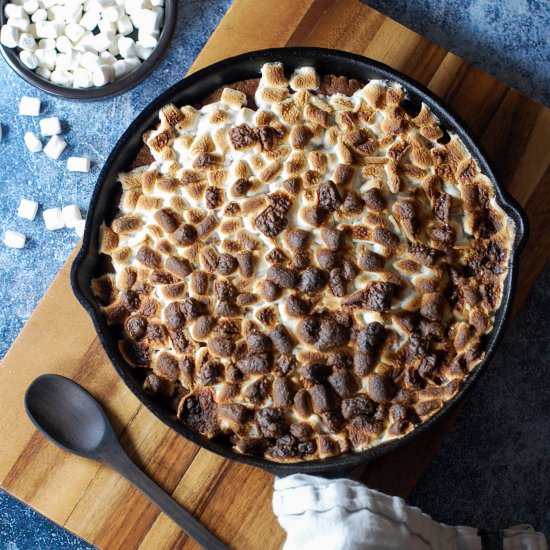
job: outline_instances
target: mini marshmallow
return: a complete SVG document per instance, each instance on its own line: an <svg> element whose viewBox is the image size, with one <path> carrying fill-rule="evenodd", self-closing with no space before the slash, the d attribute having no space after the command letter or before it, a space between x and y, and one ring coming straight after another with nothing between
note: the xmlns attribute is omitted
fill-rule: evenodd
<svg viewBox="0 0 550 550"><path fill-rule="evenodd" d="M43 49L50 50L54 50L55 52L56 46L56 39L54 38L43 38L38 41L38 47Z"/></svg>
<svg viewBox="0 0 550 550"><path fill-rule="evenodd" d="M24 142L28 150L33 153L36 153L42 150L42 144L36 135L32 132L26 132L24 136Z"/></svg>
<svg viewBox="0 0 550 550"><path fill-rule="evenodd" d="M108 52L112 54L114 56L119 56L120 54L120 50L118 45L118 41L119 39L122 35L117 34L113 39L111 45L108 49Z"/></svg>
<svg viewBox="0 0 550 550"><path fill-rule="evenodd" d="M35 39L31 34L27 33L22 33L19 38L18 46L22 49L25 50L32 50L36 49L36 43Z"/></svg>
<svg viewBox="0 0 550 550"><path fill-rule="evenodd" d="M155 7L164 7L164 0L150 0L152 6Z"/></svg>
<svg viewBox="0 0 550 550"><path fill-rule="evenodd" d="M87 31L78 42L75 47L78 51L85 52L90 52L97 53L95 46L94 37L93 33Z"/></svg>
<svg viewBox="0 0 550 550"><path fill-rule="evenodd" d="M67 160L67 170L75 172L82 172L86 173L90 171L90 159L83 157L69 157Z"/></svg>
<svg viewBox="0 0 550 550"><path fill-rule="evenodd" d="M99 55L100 64L113 65L117 62L117 58L107 51L104 52L101 52Z"/></svg>
<svg viewBox="0 0 550 550"><path fill-rule="evenodd" d="M50 78L51 82L64 87L72 87L73 77L71 73L68 70L56 67L52 72ZM64 53L59 55L65 55Z"/></svg>
<svg viewBox="0 0 550 550"><path fill-rule="evenodd" d="M45 79L50 80L52 71L47 68L47 67L39 65L35 70L35 73L39 76Z"/></svg>
<svg viewBox="0 0 550 550"><path fill-rule="evenodd" d="M25 13L25 18L8 18L6 25L14 27L18 29L22 32L28 32L30 27L30 23Z"/></svg>
<svg viewBox="0 0 550 550"><path fill-rule="evenodd" d="M55 68L63 71L71 71L79 65L81 53L73 49L71 49L69 53L57 54L56 59ZM69 76L72 81L72 77L70 74Z"/></svg>
<svg viewBox="0 0 550 550"><path fill-rule="evenodd" d="M48 17L49 21L64 21L65 15L65 6L56 5L47 9Z"/></svg>
<svg viewBox="0 0 550 550"><path fill-rule="evenodd" d="M19 58L24 65L28 68L32 70L36 69L38 65L38 59L36 55L32 51L26 50L21 50L19 54Z"/></svg>
<svg viewBox="0 0 550 550"><path fill-rule="evenodd" d="M51 208L43 211L43 218L47 229L51 231L61 229L64 227L64 223L61 208Z"/></svg>
<svg viewBox="0 0 550 550"><path fill-rule="evenodd" d="M38 116L40 112L41 100L37 98L27 96L23 96L20 101L19 108L19 115L26 116Z"/></svg>
<svg viewBox="0 0 550 550"><path fill-rule="evenodd" d="M105 19L101 19L98 24L98 27L101 33L110 33L113 37L117 32L117 28L114 22L111 22Z"/></svg>
<svg viewBox="0 0 550 550"><path fill-rule="evenodd" d="M92 75L92 79L94 86L103 86L108 83L112 81L114 76L114 72L113 68L109 65L102 65L104 64L98 66L93 70Z"/></svg>
<svg viewBox="0 0 550 550"><path fill-rule="evenodd" d="M137 13L142 10L145 6L145 1L143 0L125 0L124 4L125 10L128 14L132 14Z"/></svg>
<svg viewBox="0 0 550 550"><path fill-rule="evenodd" d="M141 60L145 60L148 59L153 52L155 48L145 48L140 42L136 43L136 51L137 55Z"/></svg>
<svg viewBox="0 0 550 550"><path fill-rule="evenodd" d="M57 4L58 4L58 0L40 0L41 6L47 9L48 8L50 8Z"/></svg>
<svg viewBox="0 0 550 550"><path fill-rule="evenodd" d="M40 21L46 21L48 17L47 12L44 8L39 8L37 11L32 14L31 19L33 23L36 23Z"/></svg>
<svg viewBox="0 0 550 550"><path fill-rule="evenodd" d="M9 247L12 248L20 249L24 248L26 241L26 236L19 232L11 230L6 230L4 237L4 244Z"/></svg>
<svg viewBox="0 0 550 550"><path fill-rule="evenodd" d="M115 80L119 80L122 77L127 74L128 70L128 67L126 62L123 58L123 60L118 60L112 65L114 73Z"/></svg>
<svg viewBox="0 0 550 550"><path fill-rule="evenodd" d="M83 13L83 6L76 3L71 4L67 3L64 9L64 21L67 23L80 21Z"/></svg>
<svg viewBox="0 0 550 550"><path fill-rule="evenodd" d="M26 199L21 199L18 209L17 215L21 218L26 219L30 221L33 221L36 215L39 206L38 202Z"/></svg>
<svg viewBox="0 0 550 550"><path fill-rule="evenodd" d="M48 118L44 118L39 121L40 129L42 136L48 137L51 136L61 134L62 131L60 121L58 117L50 117Z"/></svg>
<svg viewBox="0 0 550 550"><path fill-rule="evenodd" d="M118 6L110 6L112 7L107 7L103 10L101 15L104 20L114 23L119 20L119 19L124 13L122 9Z"/></svg>
<svg viewBox="0 0 550 550"><path fill-rule="evenodd" d="M62 216L65 227L70 228L75 228L76 221L83 219L78 205L72 204L62 208Z"/></svg>
<svg viewBox="0 0 550 550"><path fill-rule="evenodd" d="M75 223L75 231L78 237L82 238L84 234L85 228L85 220L81 219L82 220L76 220Z"/></svg>
<svg viewBox="0 0 550 550"><path fill-rule="evenodd" d="M81 26L90 31L94 30L97 26L101 18L101 15L99 11L86 11L80 20L79 23Z"/></svg>
<svg viewBox="0 0 550 550"><path fill-rule="evenodd" d="M124 60L126 64L128 74L129 73L130 73L137 69L141 64L141 60L137 57L129 57Z"/></svg>
<svg viewBox="0 0 550 550"><path fill-rule="evenodd" d="M155 48L158 44L159 35L159 31L145 31L142 27L138 32L138 41L143 47L148 48Z"/></svg>
<svg viewBox="0 0 550 550"><path fill-rule="evenodd" d="M76 43L86 34L86 29L77 23L71 22L66 25L65 31L65 35L71 42Z"/></svg>
<svg viewBox="0 0 550 550"><path fill-rule="evenodd" d="M56 60L57 54L56 56L55 50L48 50L39 48L33 51L38 60L38 66L46 69L51 72L55 67Z"/></svg>
<svg viewBox="0 0 550 550"><path fill-rule="evenodd" d="M120 17L116 24L119 34L126 36L130 34L134 31L134 28L131 21L127 14Z"/></svg>
<svg viewBox="0 0 550 550"><path fill-rule="evenodd" d="M56 24L51 21L36 21L36 34L38 38L57 38L58 34Z"/></svg>
<svg viewBox="0 0 550 550"><path fill-rule="evenodd" d="M112 40L111 35L106 33L101 32L93 36L93 44L96 50L96 51L100 52L107 51L112 44Z"/></svg>
<svg viewBox="0 0 550 550"><path fill-rule="evenodd" d="M18 46L20 31L18 28L8 25L2 25L0 32L0 43L8 48L14 48Z"/></svg>
<svg viewBox="0 0 550 550"><path fill-rule="evenodd" d="M135 43L133 39L128 37L123 36L118 39L118 44L121 56L126 59L130 57L135 57L137 54L135 47Z"/></svg>
<svg viewBox="0 0 550 550"><path fill-rule="evenodd" d="M23 6L12 3L5 4L4 11L5 16L8 20L10 18L21 19L27 16Z"/></svg>
<svg viewBox="0 0 550 550"><path fill-rule="evenodd" d="M76 68L73 73L73 88L89 88L93 86L92 77L90 71L84 68Z"/></svg>
<svg viewBox="0 0 550 550"><path fill-rule="evenodd" d="M80 66L90 71L92 71L95 67L99 65L99 57L96 53L92 52L86 52L80 56Z"/></svg>
<svg viewBox="0 0 550 550"><path fill-rule="evenodd" d="M59 36L56 40L56 49L61 53L69 53L73 48L73 44L72 42L67 36L63 35L64 36Z"/></svg>
<svg viewBox="0 0 550 550"><path fill-rule="evenodd" d="M55 160L59 159L59 158L65 149L67 145L67 143L56 135L53 135L50 139L44 148L44 153L51 158ZM55 72L55 70L52 74L52 78Z"/></svg>

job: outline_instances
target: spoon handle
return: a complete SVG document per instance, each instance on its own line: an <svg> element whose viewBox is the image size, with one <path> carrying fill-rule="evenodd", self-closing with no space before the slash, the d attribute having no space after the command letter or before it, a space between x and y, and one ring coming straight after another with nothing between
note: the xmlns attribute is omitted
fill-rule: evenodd
<svg viewBox="0 0 550 550"><path fill-rule="evenodd" d="M105 461L110 467L114 469L152 501L164 513L169 517L202 547L211 550L229 550L229 548L213 534L198 520L190 513L182 507L149 477L137 467L125 452L123 451L114 456L110 456Z"/></svg>

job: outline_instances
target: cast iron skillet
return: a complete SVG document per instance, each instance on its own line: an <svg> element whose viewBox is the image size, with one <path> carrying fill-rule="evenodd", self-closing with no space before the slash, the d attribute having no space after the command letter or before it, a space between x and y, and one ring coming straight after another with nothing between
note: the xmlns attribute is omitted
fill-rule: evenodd
<svg viewBox="0 0 550 550"><path fill-rule="evenodd" d="M262 468L277 475L296 473L323 474L350 469L405 445L449 412L464 396L484 370L495 348L510 310L512 294L517 276L519 255L527 237L527 219L517 203L500 188L485 156L462 121L444 105L442 101L422 86L387 66L364 57L340 51L316 48L282 48L252 52L222 61L198 71L173 86L152 102L129 127L114 148L100 174L92 197L81 249L72 267L71 280L73 291L92 319L101 342L118 373L130 389L147 408L169 427L198 445L227 458ZM351 453L328 459L285 464L274 463L260 457L246 456L233 452L229 446L206 438L190 429L178 420L173 412L145 393L134 370L127 365L117 348L116 337L107 324L90 289L92 279L102 273L98 271L99 227L104 220L110 221L118 188L117 174L128 169L142 145L142 133L157 126L159 109L170 101L178 105L193 104L223 85L259 76L260 68L265 62L282 61L289 72L304 65L313 66L321 74L343 75L366 83L369 79L386 79L401 83L409 93L409 106L425 102L440 120L442 128L456 133L477 160L482 170L494 183L497 201L515 226L515 237L510 257L509 271L504 286L502 304L496 315L492 333L487 335L485 344L486 358L467 378L461 390L439 412L406 436L358 453Z"/></svg>

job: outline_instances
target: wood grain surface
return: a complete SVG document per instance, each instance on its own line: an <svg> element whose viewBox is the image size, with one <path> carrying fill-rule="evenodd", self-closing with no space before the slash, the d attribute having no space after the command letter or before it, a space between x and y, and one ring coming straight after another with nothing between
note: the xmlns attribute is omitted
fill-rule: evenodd
<svg viewBox="0 0 550 550"><path fill-rule="evenodd" d="M279 549L285 537L271 510L272 476L262 471L222 459L178 437L144 409L116 375L95 336L91 321L71 293L69 281L71 256L6 357L0 369L0 384L3 389L0 413L0 479L2 488L63 526L103 549L190 549L196 546L169 520L116 473L94 463L60 451L37 433L23 411L23 395L30 382L41 373L56 372L72 378L84 386L103 403L129 455L157 482L234 549ZM515 309L520 307L550 254L550 232L547 228L550 196L550 111L386 17L353 0L236 0L192 67L192 71L226 57L257 49L294 45L321 46L346 50L378 59L423 83L446 101L469 124L487 152L502 183L524 207L530 219L531 236L522 259ZM450 424L450 419L408 446L355 473L370 485L406 497L421 475Z"/></svg>

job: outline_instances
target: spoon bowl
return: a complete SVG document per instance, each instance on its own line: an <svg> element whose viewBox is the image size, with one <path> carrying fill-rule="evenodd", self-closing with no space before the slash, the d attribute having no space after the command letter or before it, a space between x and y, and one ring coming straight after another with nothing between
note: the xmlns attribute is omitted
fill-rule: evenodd
<svg viewBox="0 0 550 550"><path fill-rule="evenodd" d="M184 509L133 463L120 445L110 422L104 410L91 394L74 381L56 374L47 374L39 377L32 382L25 394L25 408L30 419L39 431L56 445L69 452L98 461L114 469L145 495L190 536L203 547L212 550L228 550L227 546L216 537L191 514Z"/></svg>
<svg viewBox="0 0 550 550"><path fill-rule="evenodd" d="M102 408L90 393L69 379L55 374L47 374L39 377L30 384L25 396L25 405L28 416L34 424L50 441L68 451L89 458L97 459L103 442L113 429Z"/></svg>

